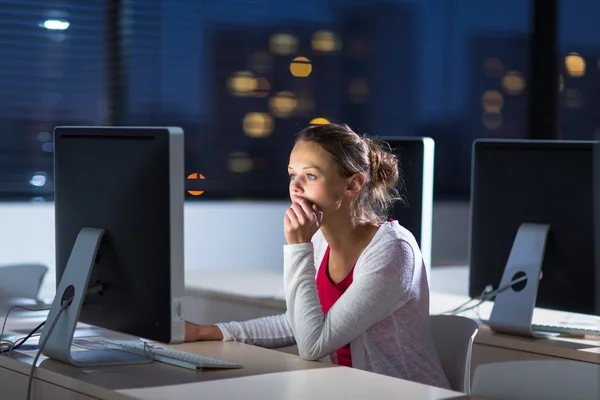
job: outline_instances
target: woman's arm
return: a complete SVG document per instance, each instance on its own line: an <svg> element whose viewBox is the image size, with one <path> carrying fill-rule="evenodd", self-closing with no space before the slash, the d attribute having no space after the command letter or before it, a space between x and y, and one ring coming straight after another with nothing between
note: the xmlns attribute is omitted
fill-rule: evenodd
<svg viewBox="0 0 600 400"><path fill-rule="evenodd" d="M264 317L241 322L233 321L235 322L220 323L216 324L222 336L222 341L237 341L262 347L269 348L274 348L290 346L296 344L292 330L289 321L288 317L285 313L277 315Z"/></svg>
<svg viewBox="0 0 600 400"><path fill-rule="evenodd" d="M290 324L298 346L300 357L311 360L317 360L335 351L354 340L372 326L395 311L409 300L414 274L414 252L410 244L403 240L394 239L379 246L371 251L354 271L353 282L347 290L325 315L322 310L316 289L313 244L309 243L284 246L284 284Z"/></svg>

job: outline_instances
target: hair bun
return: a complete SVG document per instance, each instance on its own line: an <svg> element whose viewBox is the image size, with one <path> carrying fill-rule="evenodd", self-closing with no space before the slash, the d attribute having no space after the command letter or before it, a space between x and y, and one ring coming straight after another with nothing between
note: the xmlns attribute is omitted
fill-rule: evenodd
<svg viewBox="0 0 600 400"><path fill-rule="evenodd" d="M370 138L363 138L369 149L369 156L371 171L372 187L382 186L386 188L394 187L399 179L398 160L394 154L385 150L382 143Z"/></svg>

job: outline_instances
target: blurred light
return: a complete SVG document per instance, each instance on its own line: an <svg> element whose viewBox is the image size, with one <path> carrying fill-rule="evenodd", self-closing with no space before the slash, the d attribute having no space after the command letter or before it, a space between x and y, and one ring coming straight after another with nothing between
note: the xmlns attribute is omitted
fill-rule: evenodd
<svg viewBox="0 0 600 400"><path fill-rule="evenodd" d="M231 172L240 173L246 173L251 171L254 167L254 163L252 159L248 154L241 152L232 152L228 157L228 168Z"/></svg>
<svg viewBox="0 0 600 400"><path fill-rule="evenodd" d="M564 93L565 99L565 105L570 108L577 108L581 106L583 102L583 96L581 91L577 89L575 89L567 88Z"/></svg>
<svg viewBox="0 0 600 400"><path fill-rule="evenodd" d="M486 113L500 113L503 106L503 96L499 91L495 90L487 90L482 97L482 105Z"/></svg>
<svg viewBox="0 0 600 400"><path fill-rule="evenodd" d="M272 65L272 57L268 52L264 51L260 51L253 54L251 61L252 69L260 74L265 74L271 69Z"/></svg>
<svg viewBox="0 0 600 400"><path fill-rule="evenodd" d="M309 123L309 125L321 125L330 124L330 121L325 118L320 117L312 119Z"/></svg>
<svg viewBox="0 0 600 400"><path fill-rule="evenodd" d="M503 64L500 59L496 58L489 58L484 61L483 67L485 75L489 77L501 77L504 73L504 68Z"/></svg>
<svg viewBox="0 0 600 400"><path fill-rule="evenodd" d="M336 35L330 31L318 31L313 35L311 43L313 50L318 52L329 53L338 50L338 45Z"/></svg>
<svg viewBox="0 0 600 400"><path fill-rule="evenodd" d="M46 183L46 173L44 172L39 171L34 174L29 182L32 186L39 187L43 187Z"/></svg>
<svg viewBox="0 0 600 400"><path fill-rule="evenodd" d="M70 24L69 22L65 20L53 19L49 19L38 25L41 27L45 28L49 30L65 30L69 28Z"/></svg>
<svg viewBox="0 0 600 400"><path fill-rule="evenodd" d="M271 36L269 44L270 50L272 53L280 55L290 55L296 52L298 45L298 41L296 37L290 34L282 33L278 33Z"/></svg>
<svg viewBox="0 0 600 400"><path fill-rule="evenodd" d="M311 74L312 70L312 65L309 59L305 57L296 57L290 64L290 71L293 76L303 78L307 77Z"/></svg>
<svg viewBox="0 0 600 400"><path fill-rule="evenodd" d="M503 121L502 114L500 113L496 113L484 112L482 119L483 124L486 129L491 130L496 130L502 127Z"/></svg>
<svg viewBox="0 0 600 400"><path fill-rule="evenodd" d="M39 132L37 136L38 141L42 142L46 142L50 141L51 137L51 134L48 132Z"/></svg>
<svg viewBox="0 0 600 400"><path fill-rule="evenodd" d="M243 97L249 96L251 92L257 88L258 84L257 80L251 72L247 71L240 71L233 74L235 75L228 80L228 86L230 90L234 96Z"/></svg>
<svg viewBox="0 0 600 400"><path fill-rule="evenodd" d="M366 99L370 92L369 88L365 80L361 78L354 78L350 83L348 89L348 93L351 101L355 103L364 103Z"/></svg>
<svg viewBox="0 0 600 400"><path fill-rule="evenodd" d="M267 96L268 95L271 88L269 83L267 79L262 77L256 79L256 87L251 93L253 97L259 98L263 98Z"/></svg>
<svg viewBox="0 0 600 400"><path fill-rule="evenodd" d="M586 64L584 58L580 54L576 53L569 53L565 58L565 66L570 76L575 77L581 77L585 74Z"/></svg>
<svg viewBox="0 0 600 400"><path fill-rule="evenodd" d="M268 136L272 132L274 127L274 123L273 119L269 114L256 112L251 112L246 114L243 120L243 128L246 134L252 137L263 137Z"/></svg>
<svg viewBox="0 0 600 400"><path fill-rule="evenodd" d="M43 197L39 197L40 196L36 197L33 197L31 200L31 202L36 203L42 203L46 202L46 199Z"/></svg>
<svg viewBox="0 0 600 400"><path fill-rule="evenodd" d="M43 143L42 148L43 151L46 152L50 153L53 152L53 142L45 142L47 143Z"/></svg>
<svg viewBox="0 0 600 400"><path fill-rule="evenodd" d="M521 94L524 89L526 85L525 80L521 74L517 71L510 71L502 78L502 84L507 94L512 95L516 95Z"/></svg>
<svg viewBox="0 0 600 400"><path fill-rule="evenodd" d="M273 97L269 100L269 106L271 111L276 117L283 118L291 116L296 108L298 102L293 92L287 91L283 91L278 93Z"/></svg>

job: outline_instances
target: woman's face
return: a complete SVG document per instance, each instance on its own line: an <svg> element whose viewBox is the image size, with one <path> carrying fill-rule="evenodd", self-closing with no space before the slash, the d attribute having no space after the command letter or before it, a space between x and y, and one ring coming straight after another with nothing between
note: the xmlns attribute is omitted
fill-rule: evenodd
<svg viewBox="0 0 600 400"><path fill-rule="evenodd" d="M312 142L304 141L298 141L291 152L288 169L290 179L289 188L290 197L292 201L295 196L303 198L314 204L322 210L325 214L329 211L339 208L343 197L346 184L346 180L341 176L332 156L318 145Z"/></svg>

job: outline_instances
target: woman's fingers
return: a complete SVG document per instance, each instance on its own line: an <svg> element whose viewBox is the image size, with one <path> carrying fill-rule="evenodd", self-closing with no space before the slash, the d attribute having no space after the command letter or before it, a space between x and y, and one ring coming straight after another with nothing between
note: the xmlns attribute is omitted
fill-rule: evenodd
<svg viewBox="0 0 600 400"><path fill-rule="evenodd" d="M298 221L296 213L293 209L293 207L289 207L286 211L286 217L289 221L289 223L292 228L296 228L298 225Z"/></svg>
<svg viewBox="0 0 600 400"><path fill-rule="evenodd" d="M303 208L299 203L296 202L292 204L291 209L294 213L296 217L296 219L299 225L304 225L307 221L307 216Z"/></svg>

